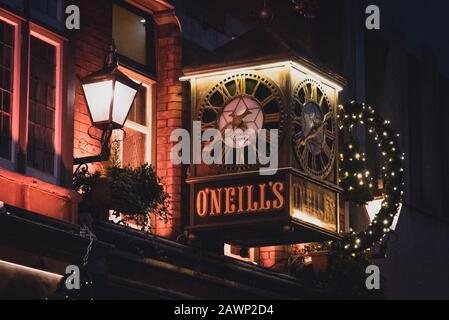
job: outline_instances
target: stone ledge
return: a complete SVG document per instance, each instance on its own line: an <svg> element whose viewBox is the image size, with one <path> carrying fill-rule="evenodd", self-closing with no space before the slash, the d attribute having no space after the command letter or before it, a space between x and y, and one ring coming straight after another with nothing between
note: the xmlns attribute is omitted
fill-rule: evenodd
<svg viewBox="0 0 449 320"><path fill-rule="evenodd" d="M0 169L0 200L9 205L40 214L49 217L71 223L76 223L78 216L78 204L81 199L79 194L74 191L44 182L38 179L26 176L16 173Z"/></svg>

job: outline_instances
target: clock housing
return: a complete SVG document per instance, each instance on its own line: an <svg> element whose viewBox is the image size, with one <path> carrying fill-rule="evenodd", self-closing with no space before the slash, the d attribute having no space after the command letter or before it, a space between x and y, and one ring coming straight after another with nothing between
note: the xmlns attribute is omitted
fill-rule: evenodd
<svg viewBox="0 0 449 320"><path fill-rule="evenodd" d="M257 147L240 132L250 129L278 129L278 167L273 175L265 176L260 173L261 165L216 165L194 164L189 166L187 182L189 189L189 225L186 229L192 239L198 239L206 241L222 241L247 246L259 246L324 241L338 238L340 229L339 198L341 190L338 185L338 140L336 120L336 111L339 93L342 88L342 80L295 56L285 59L268 59L263 61L251 59L233 65L224 63L187 69L182 79L188 83L190 98L190 120L201 122L201 133L210 128L221 131L228 129L237 131L223 142L235 152Z"/></svg>

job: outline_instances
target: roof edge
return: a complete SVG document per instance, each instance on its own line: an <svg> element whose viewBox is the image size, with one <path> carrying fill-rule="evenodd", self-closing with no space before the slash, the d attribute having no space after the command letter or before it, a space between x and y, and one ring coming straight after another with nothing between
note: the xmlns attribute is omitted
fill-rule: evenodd
<svg viewBox="0 0 449 320"><path fill-rule="evenodd" d="M287 64L291 64L296 63L306 68L324 78L333 82L342 88L346 86L347 82L344 77L325 68L319 66L303 57L293 53L288 54L281 54L268 57L260 57L249 60L232 61L208 65L198 66L190 66L183 68L183 75L180 79L183 81L212 74L217 74L217 75L231 71L238 70L243 70L251 68L255 68L266 65Z"/></svg>

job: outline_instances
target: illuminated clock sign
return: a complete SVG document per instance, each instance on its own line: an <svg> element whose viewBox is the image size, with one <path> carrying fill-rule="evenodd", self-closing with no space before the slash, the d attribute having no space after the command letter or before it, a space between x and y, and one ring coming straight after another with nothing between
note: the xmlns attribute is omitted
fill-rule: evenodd
<svg viewBox="0 0 449 320"><path fill-rule="evenodd" d="M245 53L245 58L219 62L186 68L180 81L189 81L191 130L197 137L205 137L210 129L220 132L213 139L202 141L201 147L212 149L214 157L222 158L222 162L213 164L197 163L189 166L186 192L189 192L189 221L185 229L187 241L220 247L222 242L251 247L317 242L338 239L340 228L339 198L342 191L338 181L338 142L337 109L339 94L345 84L344 79L294 55L276 59L271 52L264 57L260 57L257 51L254 57ZM265 169L267 165L258 159L252 162L250 158L255 152L259 155L276 156L276 172L272 175L262 175L260 169ZM258 135L257 144L253 142L247 132L251 131L266 130L267 134ZM226 149L214 149L217 141ZM191 148L190 155L195 155L197 149ZM227 131L233 132L230 136L223 135ZM236 161L227 163L228 158Z"/></svg>
<svg viewBox="0 0 449 320"><path fill-rule="evenodd" d="M187 230L198 235L205 234L209 237L220 237L226 241L250 239L250 244L285 243L300 243L296 241L330 239L338 235L338 190L332 190L318 184L291 170L282 170L275 176L262 176L254 174L246 174L224 175L199 179L194 178L187 181L190 185L190 224Z"/></svg>
<svg viewBox="0 0 449 320"><path fill-rule="evenodd" d="M294 178L292 185L292 217L301 221L333 232L337 232L337 206L338 202L336 193L331 191L316 184L307 181Z"/></svg>

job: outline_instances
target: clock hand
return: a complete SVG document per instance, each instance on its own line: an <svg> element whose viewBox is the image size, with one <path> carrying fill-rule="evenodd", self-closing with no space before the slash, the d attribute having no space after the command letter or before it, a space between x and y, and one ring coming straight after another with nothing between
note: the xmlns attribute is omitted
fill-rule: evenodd
<svg viewBox="0 0 449 320"><path fill-rule="evenodd" d="M245 117L252 114L252 112L247 109L246 109L244 113L240 115L236 115L234 110L234 112L230 115L233 118L231 122L232 122L233 129L243 127L244 123L245 123L244 120Z"/></svg>
<svg viewBox="0 0 449 320"><path fill-rule="evenodd" d="M324 120L319 126L320 127L312 128L312 129L311 133L306 137L305 138L298 141L298 143L302 146L306 145L307 142L312 139L316 137L322 130L326 124Z"/></svg>

